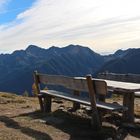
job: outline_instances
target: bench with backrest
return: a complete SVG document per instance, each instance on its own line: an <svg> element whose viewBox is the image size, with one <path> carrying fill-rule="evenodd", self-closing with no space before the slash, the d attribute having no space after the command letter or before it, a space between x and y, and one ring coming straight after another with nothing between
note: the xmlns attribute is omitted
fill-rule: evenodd
<svg viewBox="0 0 140 140"><path fill-rule="evenodd" d="M38 94L39 101L41 110L43 111L50 112L51 110L51 99L55 97L56 97L71 101L75 103L86 105L91 107L92 111L92 119L91 123L94 128L96 128L96 129L101 127L101 121L99 115L98 109L100 109L112 111L118 111L127 109L122 106L117 104L109 103L104 102L103 98L99 98L106 95L107 93L107 86L105 81L101 80L96 80L92 79L92 77L88 75L86 78L80 78L70 77L59 75L49 75L36 72L34 74L34 78L36 87ZM64 92L55 90L43 89L45 90L40 89L40 84L42 83L48 85L57 85L62 86L74 92L68 94ZM82 96L79 94L81 92L87 92L88 94L88 98L86 98Z"/></svg>
<svg viewBox="0 0 140 140"><path fill-rule="evenodd" d="M124 74L110 73L99 73L97 77L101 79L112 80L124 82L136 83L140 83L140 74L130 74L132 73ZM140 99L140 92L135 92L135 97L139 97ZM113 93L115 93L114 91Z"/></svg>

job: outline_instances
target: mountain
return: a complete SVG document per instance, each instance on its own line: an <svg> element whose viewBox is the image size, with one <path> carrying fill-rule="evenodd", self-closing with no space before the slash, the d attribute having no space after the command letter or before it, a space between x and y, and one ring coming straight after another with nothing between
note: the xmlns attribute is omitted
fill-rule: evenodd
<svg viewBox="0 0 140 140"><path fill-rule="evenodd" d="M130 50L131 49L123 50L120 49L118 50L113 54L106 55L104 56L105 62L107 62L121 58L123 58Z"/></svg>
<svg viewBox="0 0 140 140"><path fill-rule="evenodd" d="M0 81L0 91L9 92L13 92L19 94L23 94L27 90L30 94L32 91L33 77L33 73L36 69L40 72L51 74L55 74L71 76L84 76L89 73L94 75L95 76L100 72L105 72L105 71L117 73L129 73L140 74L140 67L139 63L140 59L140 49L136 49L120 50L117 51L113 54L103 56L97 53L96 53L87 47L85 47L78 45L70 45L63 48L61 48L53 46L48 49L45 49L34 45L30 45L24 50L19 50L15 51L11 54L0 54L0 74L1 72Z"/></svg>
<svg viewBox="0 0 140 140"><path fill-rule="evenodd" d="M21 50L15 51L11 54L1 54L0 57L0 70L1 74L0 79L0 91L11 92L13 92L19 94L23 94L26 90L31 93L31 87L33 83L33 77L32 75L34 70L39 70L37 71L42 72L50 74L59 74L71 76L85 76L86 74L93 73L99 69L101 68L101 67L104 63L104 57L94 52L88 48L87 47L83 47L79 45L70 45L63 48L56 47L54 46L48 49L44 49L34 45L29 45L26 50Z"/></svg>
<svg viewBox="0 0 140 140"><path fill-rule="evenodd" d="M120 50L116 51L113 55L105 56L105 58L107 61L97 73L100 72L104 72L106 71L116 73L129 73L140 74L140 64L139 66L140 58L140 48L136 49L132 49L124 50L126 51Z"/></svg>

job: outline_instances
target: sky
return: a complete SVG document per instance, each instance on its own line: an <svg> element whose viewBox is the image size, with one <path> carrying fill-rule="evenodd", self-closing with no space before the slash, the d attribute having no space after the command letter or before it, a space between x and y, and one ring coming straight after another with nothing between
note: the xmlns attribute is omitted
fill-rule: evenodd
<svg viewBox="0 0 140 140"><path fill-rule="evenodd" d="M92 50L101 54L112 53L119 49L136 48L140 48L140 0L0 0L0 53L11 53L15 50L26 49L28 45L33 44L44 48L48 48L54 46L63 47L72 44L86 46L92 49Z"/></svg>

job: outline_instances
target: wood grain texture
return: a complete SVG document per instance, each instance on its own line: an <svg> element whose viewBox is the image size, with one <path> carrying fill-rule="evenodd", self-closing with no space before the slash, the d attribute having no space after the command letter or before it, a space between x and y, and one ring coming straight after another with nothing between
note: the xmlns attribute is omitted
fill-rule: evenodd
<svg viewBox="0 0 140 140"><path fill-rule="evenodd" d="M103 80L92 79L93 84L96 92L96 94L101 95L106 95L107 93L107 83Z"/></svg>
<svg viewBox="0 0 140 140"><path fill-rule="evenodd" d="M87 75L89 76L86 76L87 83L89 91L90 103L91 103L92 113L92 119L91 123L93 127L93 128L98 129L100 129L102 124L101 123L100 117L97 109L96 98L96 92L94 88L97 86L95 85L93 86L92 76L91 75Z"/></svg>
<svg viewBox="0 0 140 140"><path fill-rule="evenodd" d="M129 92L127 93L131 92L129 93L140 91L140 84L134 83L122 82L110 80L105 80L107 84L108 89L113 90L119 91L123 93L124 92Z"/></svg>
<svg viewBox="0 0 140 140"><path fill-rule="evenodd" d="M86 84L86 79L76 79L72 77L70 77L59 75L52 75L42 74L38 74L39 78L39 81L42 83L50 85L58 85L63 86L69 89L80 91L85 91L87 92L88 91L87 82Z"/></svg>
<svg viewBox="0 0 140 140"><path fill-rule="evenodd" d="M125 93L124 95L123 102L123 106L128 108L128 110L123 113L123 117L124 121L129 122L134 122L134 93L130 94L129 93Z"/></svg>
<svg viewBox="0 0 140 140"><path fill-rule="evenodd" d="M101 79L105 79L119 81L125 82L140 83L140 74L131 74L133 73L124 74L110 73L99 73L97 77Z"/></svg>
<svg viewBox="0 0 140 140"><path fill-rule="evenodd" d="M40 88L39 81L38 72L36 70L33 75L34 79L34 82L36 87L36 91L38 95L40 94ZM40 108L42 112L44 111L44 107L42 99L42 97L40 96L38 96L39 104L40 104Z"/></svg>
<svg viewBox="0 0 140 140"><path fill-rule="evenodd" d="M93 85L95 90L96 94L102 95L106 95L107 93L107 84L105 80L103 79L98 79L92 78ZM87 78L83 77L75 77L75 79L79 79L84 80Z"/></svg>

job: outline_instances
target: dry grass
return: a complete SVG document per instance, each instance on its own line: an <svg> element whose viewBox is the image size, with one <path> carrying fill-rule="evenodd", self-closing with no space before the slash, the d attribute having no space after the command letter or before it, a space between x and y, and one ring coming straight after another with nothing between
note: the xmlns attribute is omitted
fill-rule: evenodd
<svg viewBox="0 0 140 140"><path fill-rule="evenodd" d="M110 138L115 139L123 133L121 140L123 136L123 138L140 139L139 135L133 131L133 133L131 133L123 129L118 129L119 126L115 126L114 124L106 123L103 124L103 129L99 132L94 131L91 129L89 116L87 114L84 108L75 112L72 113L68 111L72 105L70 102L65 102L63 101L59 103L53 102L52 109L52 113L47 114L39 111L39 106L37 98L29 97L31 98L27 97L18 96L14 94L2 93L0 93L0 140L86 140L84 139L89 140L95 139L102 140ZM136 105L135 111L138 117L140 116L140 103L139 99L136 99L137 104ZM119 101L121 102L120 98L116 98L112 101Z"/></svg>

